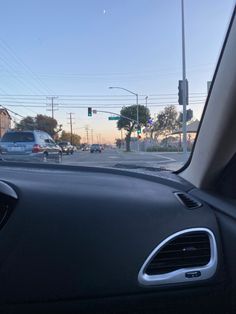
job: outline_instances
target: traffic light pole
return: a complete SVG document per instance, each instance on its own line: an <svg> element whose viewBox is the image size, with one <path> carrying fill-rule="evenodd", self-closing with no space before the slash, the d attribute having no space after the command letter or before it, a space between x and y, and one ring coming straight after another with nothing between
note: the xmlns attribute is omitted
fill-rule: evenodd
<svg viewBox="0 0 236 314"><path fill-rule="evenodd" d="M138 124L138 121L122 115L112 112L108 111L98 110L94 109L93 112L95 114L98 112L102 113L106 113L118 116L128 120L132 122L134 122Z"/></svg>
<svg viewBox="0 0 236 314"><path fill-rule="evenodd" d="M183 153L186 157L187 153L187 128L186 124L187 120L187 109L186 111L187 103L187 97L186 70L185 51L185 37L184 18L184 0L181 0L182 21L182 64L183 84L183 123L182 127L183 133L183 142L182 140L183 147Z"/></svg>

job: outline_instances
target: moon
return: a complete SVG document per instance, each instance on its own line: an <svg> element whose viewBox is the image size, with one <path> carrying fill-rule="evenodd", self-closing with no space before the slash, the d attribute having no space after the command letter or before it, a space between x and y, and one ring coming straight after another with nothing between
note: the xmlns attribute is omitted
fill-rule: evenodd
<svg viewBox="0 0 236 314"><path fill-rule="evenodd" d="M103 12L104 16L106 14L106 10L104 8Z"/></svg>

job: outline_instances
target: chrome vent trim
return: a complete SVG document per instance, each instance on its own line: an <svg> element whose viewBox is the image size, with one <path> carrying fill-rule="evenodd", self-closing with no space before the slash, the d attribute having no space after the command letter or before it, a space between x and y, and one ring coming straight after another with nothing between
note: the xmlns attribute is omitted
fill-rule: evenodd
<svg viewBox="0 0 236 314"><path fill-rule="evenodd" d="M152 252L144 263L139 272L138 277L138 282L142 285L148 286L169 284L182 283L192 282L201 280L205 280L211 278L215 274L217 267L218 260L217 251L217 247L215 237L212 231L206 228L190 228L178 232L170 236L161 242ZM206 265L198 267L187 268L183 268L170 272L157 275L148 275L145 271L152 260L165 244L177 237L190 232L206 232L208 235L210 243L210 249L211 255L209 263ZM187 277L186 274L190 274L196 272L200 272L200 276L196 277Z"/></svg>
<svg viewBox="0 0 236 314"><path fill-rule="evenodd" d="M202 203L200 202L190 195L186 193L182 192L176 192L174 193L177 198L180 202L181 204L190 209L194 209L198 208L202 206Z"/></svg>

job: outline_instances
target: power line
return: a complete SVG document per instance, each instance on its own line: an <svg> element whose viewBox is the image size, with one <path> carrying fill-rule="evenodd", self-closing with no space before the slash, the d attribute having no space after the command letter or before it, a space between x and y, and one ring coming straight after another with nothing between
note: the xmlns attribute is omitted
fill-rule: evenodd
<svg viewBox="0 0 236 314"><path fill-rule="evenodd" d="M27 110L36 114L38 113L33 110L28 108L24 105L22 104L23 107L27 109L25 110ZM7 92L1 88L0 89L0 90L6 94L6 96L8 96Z"/></svg>
<svg viewBox="0 0 236 314"><path fill-rule="evenodd" d="M115 98L124 98L124 97L128 98L132 98L133 97L128 94L123 95L105 94L57 94L58 97L81 98L89 98L87 97L96 98L104 97ZM55 96L55 93L51 94L8 94L8 96L13 97L39 97L41 98L50 97L54 94ZM176 93L167 93L153 94L149 94L149 97L168 96L177 96L179 95L175 92ZM205 92L192 92L188 94L191 95L203 95L207 96L207 93ZM146 96L146 94L141 94L138 96L145 98ZM5 95L0 95L0 97L3 96Z"/></svg>
<svg viewBox="0 0 236 314"><path fill-rule="evenodd" d="M59 108L62 109L79 109L88 108L88 105L82 105L78 106L74 105L69 105L69 104L67 105L59 105ZM126 107L131 105L129 104L123 105L106 105L106 106L98 104L96 106L94 103L94 108L105 108L109 109L110 108L116 108L121 109L122 107ZM169 102L171 103L161 104L149 104L148 107L165 107L169 105L173 105L179 107L179 104L177 103ZM26 108L45 108L45 105L25 105ZM194 103L189 102L189 105L202 105L206 103L203 101L199 101L197 102L192 102ZM19 105L9 104L8 107L17 107L21 108L22 106L23 105Z"/></svg>
<svg viewBox="0 0 236 314"><path fill-rule="evenodd" d="M62 97L60 97L60 100L63 101L67 100L72 101L82 101L80 100L87 101L129 101L133 99L132 97L119 99L120 98L79 98L81 97L74 98L76 97L72 98L66 97L68 98ZM15 100L13 99L24 100L44 100L45 98L46 97L32 97L16 96L0 95L0 98L5 99L10 99ZM177 98L177 94L173 96L159 96L153 97L154 96L147 97L152 100L160 99L175 99ZM204 95L190 95L190 98L195 98L204 97ZM50 98L54 96L47 96L46 98ZM145 97L141 97L141 99L145 100Z"/></svg>
<svg viewBox="0 0 236 314"><path fill-rule="evenodd" d="M50 112L52 108L53 107L56 111L58 108L58 106L62 106L66 105L70 106L84 105L90 107L98 105L110 106L111 105L121 105L121 106L129 104L133 104L133 101L131 99L127 100L113 100L111 99L107 100L95 99L88 101L90 100L85 99L69 100L70 99L64 100L60 99L60 103L55 103L56 96L47 97L47 99L50 99L51 103L47 103L47 106L50 106ZM15 98L13 99L5 97L0 97L0 102L15 104L30 105L40 105L45 104L45 100L41 99L31 100L32 99ZM162 99L154 98L149 98L149 103L152 104L161 104L176 103L177 105L177 98L166 98ZM204 97L190 97L190 102L199 102L204 101L207 99ZM141 99L138 104L146 104L146 103L145 99Z"/></svg>
<svg viewBox="0 0 236 314"><path fill-rule="evenodd" d="M16 55L16 54L13 50L4 40L0 38L0 44L5 51L7 51L7 55L11 54L11 55L15 60L18 64L23 65L26 70L27 70L29 74L30 72L31 78L32 76L34 80L39 82L43 88L44 89L48 92L51 93L51 91L45 86L43 82L30 68L20 57ZM17 73L16 70L15 73Z"/></svg>
<svg viewBox="0 0 236 314"><path fill-rule="evenodd" d="M54 105L61 106L97 106L95 105L110 106L116 105L118 106L131 105L134 103L130 101L129 102L127 101L123 103L104 103L98 100L94 101L94 103L88 102L90 103L80 103L80 101L77 101L77 103L67 103L62 102L58 104L53 103ZM20 100L22 101L16 100L8 100L0 99L0 101L7 103L16 104L43 105L44 101L27 101ZM177 100L173 99L166 99L162 101L161 100L155 101L154 100L149 102L149 104L166 104L173 103L178 104ZM189 102L192 103L205 102L205 98L201 98L197 99L193 99ZM146 103L143 99L142 101L138 103L141 105L145 105ZM55 95L53 98L56 99ZM52 98L51 96L50 99Z"/></svg>
<svg viewBox="0 0 236 314"><path fill-rule="evenodd" d="M17 113L2 105L0 105L2 108L12 113L17 116L22 117L20 118L25 118L25 117Z"/></svg>
<svg viewBox="0 0 236 314"><path fill-rule="evenodd" d="M14 79L19 83L25 88L28 90L29 90L33 93L35 93L35 91L30 87L31 86L27 84L29 83L27 83L22 79L18 77L15 73L15 69L13 67L7 60L2 57L4 56L0 56L0 60L7 66L6 71L10 74L13 79Z"/></svg>

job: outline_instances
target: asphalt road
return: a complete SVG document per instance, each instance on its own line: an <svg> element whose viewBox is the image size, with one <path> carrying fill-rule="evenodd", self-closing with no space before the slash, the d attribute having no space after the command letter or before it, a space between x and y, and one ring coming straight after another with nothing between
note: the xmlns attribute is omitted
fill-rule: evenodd
<svg viewBox="0 0 236 314"><path fill-rule="evenodd" d="M91 153L88 151L78 151L71 155L63 155L62 164L73 165L92 166L101 167L111 167L127 169L134 169L143 168L152 170L153 169L163 168L172 170L176 170L181 167L184 163L184 157L182 153L167 153L145 152L132 152L128 153L121 150L115 149L106 149L99 153Z"/></svg>

